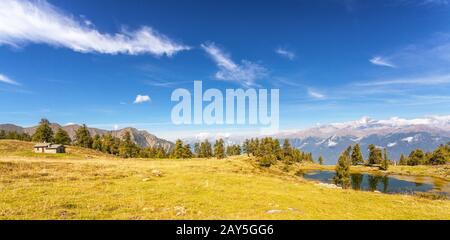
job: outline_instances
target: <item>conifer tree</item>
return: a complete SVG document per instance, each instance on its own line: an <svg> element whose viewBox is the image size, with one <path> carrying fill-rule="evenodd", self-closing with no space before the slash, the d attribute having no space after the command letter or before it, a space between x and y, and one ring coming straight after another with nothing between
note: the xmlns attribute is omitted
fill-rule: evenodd
<svg viewBox="0 0 450 240"><path fill-rule="evenodd" d="M183 158L188 159L193 157L193 156L190 145L189 144L185 144L183 147Z"/></svg>
<svg viewBox="0 0 450 240"><path fill-rule="evenodd" d="M247 153L247 156L250 156L250 141L247 139L246 139L243 144L243 151L246 155Z"/></svg>
<svg viewBox="0 0 450 240"><path fill-rule="evenodd" d="M383 153L383 158L381 166L381 169L385 171L388 170L389 164L389 162L387 150L385 147Z"/></svg>
<svg viewBox="0 0 450 240"><path fill-rule="evenodd" d="M71 139L69 135L66 131L61 128L59 128L54 137L54 143L59 144L67 145L71 144Z"/></svg>
<svg viewBox="0 0 450 240"><path fill-rule="evenodd" d="M78 146L86 148L91 148L92 146L92 138L89 131L87 127L83 124L81 127L76 130L75 135L75 145Z"/></svg>
<svg viewBox="0 0 450 240"><path fill-rule="evenodd" d="M194 144L194 153L196 157L200 157L201 153L200 145L198 142Z"/></svg>
<svg viewBox="0 0 450 240"><path fill-rule="evenodd" d="M323 166L324 160L322 156L319 156L318 161L318 162L321 166L322 164Z"/></svg>
<svg viewBox="0 0 450 240"><path fill-rule="evenodd" d="M336 170L335 168L336 174L334 180L335 184L340 186L343 188L348 188L350 185L350 165L351 161L346 150L340 156L336 165Z"/></svg>
<svg viewBox="0 0 450 240"><path fill-rule="evenodd" d="M404 155L403 152L400 157L399 164L400 165L407 165L407 159Z"/></svg>
<svg viewBox="0 0 450 240"><path fill-rule="evenodd" d="M353 148L351 156L352 165L364 164L362 163L364 163L363 154L362 156L361 150L359 144L356 144Z"/></svg>
<svg viewBox="0 0 450 240"><path fill-rule="evenodd" d="M288 139L285 139L283 143L283 147L282 148L284 157L289 156L293 155L292 154L292 148L290 143Z"/></svg>
<svg viewBox="0 0 450 240"><path fill-rule="evenodd" d="M185 150L183 144L183 142L179 139L177 139L174 148L172 152L172 157L178 159L183 158L185 154Z"/></svg>
<svg viewBox="0 0 450 240"><path fill-rule="evenodd" d="M101 151L102 150L102 146L101 137L99 135L95 135L92 140L92 148L95 150Z"/></svg>
<svg viewBox="0 0 450 240"><path fill-rule="evenodd" d="M208 158L212 157L213 153L211 144L207 139L203 142L202 142L200 147L201 157Z"/></svg>
<svg viewBox="0 0 450 240"><path fill-rule="evenodd" d="M4 130L0 130L0 139L6 139L6 131Z"/></svg>
<svg viewBox="0 0 450 240"><path fill-rule="evenodd" d="M225 154L224 143L223 139L217 139L214 146L214 155L217 159L221 159L225 157Z"/></svg>
<svg viewBox="0 0 450 240"><path fill-rule="evenodd" d="M380 164L382 160L382 154L381 150L374 145L375 144L370 144L369 147L369 154L368 163L371 165L376 164Z"/></svg>
<svg viewBox="0 0 450 240"><path fill-rule="evenodd" d="M130 158L137 157L139 154L139 149L137 145L132 141L130 132L126 131L128 132L125 132L122 138L122 141L120 141L119 152L119 156L125 158Z"/></svg>
<svg viewBox="0 0 450 240"><path fill-rule="evenodd" d="M53 131L50 126L50 122L46 119L41 119L41 120L38 127L32 137L32 140L35 142L44 142L51 143L53 140Z"/></svg>
<svg viewBox="0 0 450 240"><path fill-rule="evenodd" d="M408 158L408 165L412 166L424 164L422 163L425 162L425 153L420 149L416 149L411 152Z"/></svg>

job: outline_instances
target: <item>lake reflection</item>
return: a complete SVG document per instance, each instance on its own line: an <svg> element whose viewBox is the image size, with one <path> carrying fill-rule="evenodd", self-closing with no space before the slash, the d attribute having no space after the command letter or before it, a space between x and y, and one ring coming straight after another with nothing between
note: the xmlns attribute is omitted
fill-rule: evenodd
<svg viewBox="0 0 450 240"><path fill-rule="evenodd" d="M379 191L385 193L402 193L423 192L427 192L431 191L446 195L450 195L448 191L448 183L444 183L436 181L440 183L436 185L434 181L421 182L419 181L412 181L413 179L404 180L398 178L409 178L407 177L394 176L384 175L386 176L361 173L354 173L350 175L351 187L356 190L375 191ZM298 175L306 179L314 180L327 183L333 183L333 178L336 174L332 171L307 171L303 172L299 172Z"/></svg>

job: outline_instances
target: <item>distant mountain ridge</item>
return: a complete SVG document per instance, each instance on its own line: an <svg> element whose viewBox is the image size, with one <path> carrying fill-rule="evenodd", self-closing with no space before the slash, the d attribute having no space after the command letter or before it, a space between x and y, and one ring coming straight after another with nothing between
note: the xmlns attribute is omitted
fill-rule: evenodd
<svg viewBox="0 0 450 240"><path fill-rule="evenodd" d="M367 158L368 152L368 145L373 144L381 148L386 148L391 159L398 160L402 153L407 155L413 150L420 148L426 151L432 151L441 144L450 143L450 116L433 116L431 117L413 119L393 118L386 120L377 120L365 117L355 121L327 124L303 130L284 132L275 136L278 138L285 139L289 139L293 146L308 152L312 152L314 157L323 156L326 163L334 164L341 152L345 150L349 145L360 144L364 157Z"/></svg>
<svg viewBox="0 0 450 240"><path fill-rule="evenodd" d="M413 150L420 148L426 151L432 151L441 144L450 143L450 116L435 116L431 117L413 119L391 118L387 120L377 120L365 117L355 121L319 125L315 127L302 130L285 131L271 136L281 140L288 139L293 146L304 151L312 153L315 159L322 155L325 159L325 163L330 164L335 164L339 155L343 151L350 145L360 144L363 154L367 159L368 151L368 145L373 144L381 148L387 148L390 159L398 160L402 153L407 155ZM236 144L242 144L246 138L253 138L257 136L248 136L225 134L221 134L216 136L212 135L192 137L184 140L191 144L200 140L207 139L212 142L217 138L223 138L227 145Z"/></svg>
<svg viewBox="0 0 450 240"><path fill-rule="evenodd" d="M98 135L102 136L109 133L115 137L121 137L126 133L124 132L129 132L133 141L141 147L162 147L166 150L171 149L174 144L171 142L164 139L159 138L152 134L151 134L144 130L140 130L130 127L117 130L106 130L95 128L88 128L91 136ZM8 132L14 131L20 133L26 133L32 136L38 127L36 126L26 128L12 124L0 124L0 130L4 130ZM75 131L82 126L77 124L62 126L56 123L51 123L50 126L55 133L60 127L67 132L73 141L75 138Z"/></svg>

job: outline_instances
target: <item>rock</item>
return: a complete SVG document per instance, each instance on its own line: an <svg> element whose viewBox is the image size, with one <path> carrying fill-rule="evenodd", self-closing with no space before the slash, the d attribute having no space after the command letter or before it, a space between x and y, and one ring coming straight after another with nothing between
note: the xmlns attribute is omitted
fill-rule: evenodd
<svg viewBox="0 0 450 240"><path fill-rule="evenodd" d="M315 185L317 186L324 187L332 189L342 189L342 188L334 184L323 183L319 183Z"/></svg>
<svg viewBox="0 0 450 240"><path fill-rule="evenodd" d="M266 214L274 214L283 212L283 210L282 210L272 209L274 210L270 210L266 211Z"/></svg>
<svg viewBox="0 0 450 240"><path fill-rule="evenodd" d="M186 213L186 208L183 206L175 206L174 209L176 213L176 216L184 216Z"/></svg>
<svg viewBox="0 0 450 240"><path fill-rule="evenodd" d="M155 170L151 170L153 171L151 172L153 176L160 177L162 176L162 172L160 170L154 169Z"/></svg>

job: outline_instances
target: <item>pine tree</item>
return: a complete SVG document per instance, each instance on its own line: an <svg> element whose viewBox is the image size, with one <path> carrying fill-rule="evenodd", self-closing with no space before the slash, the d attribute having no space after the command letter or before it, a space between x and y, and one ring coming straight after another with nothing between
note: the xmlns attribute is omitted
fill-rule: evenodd
<svg viewBox="0 0 450 240"><path fill-rule="evenodd" d="M389 166L389 162L388 155L386 147L383 152L383 158L382 162L381 167L382 170L387 171Z"/></svg>
<svg viewBox="0 0 450 240"><path fill-rule="evenodd" d="M92 148L95 150L101 151L102 150L102 146L101 137L99 135L95 135L93 138L92 143Z"/></svg>
<svg viewBox="0 0 450 240"><path fill-rule="evenodd" d="M359 144L356 144L353 148L351 156L352 165L364 164L362 163L364 163L363 154L362 156L361 150Z"/></svg>
<svg viewBox="0 0 450 240"><path fill-rule="evenodd" d="M92 146L92 138L89 131L87 127L83 124L81 127L76 130L75 135L75 145L78 146L86 148L91 148Z"/></svg>
<svg viewBox="0 0 450 240"><path fill-rule="evenodd" d="M202 142L200 147L201 157L208 158L212 157L213 153L212 151L212 147L209 141L208 140L204 140L206 141Z"/></svg>
<svg viewBox="0 0 450 240"><path fill-rule="evenodd" d="M338 161L336 165L336 174L334 178L334 180L335 184L340 186L345 189L349 187L351 182L350 181L350 165L351 161L346 150L340 156Z"/></svg>
<svg viewBox="0 0 450 240"><path fill-rule="evenodd" d="M42 119L40 122L38 127L32 137L32 140L35 142L44 142L51 143L53 140L53 132L50 126L50 122L46 119Z"/></svg>
<svg viewBox="0 0 450 240"><path fill-rule="evenodd" d="M194 144L194 152L196 157L200 157L201 153L200 145L198 142Z"/></svg>
<svg viewBox="0 0 450 240"><path fill-rule="evenodd" d="M178 159L183 158L184 154L185 155L184 151L185 151L183 144L183 142L179 139L177 139L174 148L171 155L173 156L171 157Z"/></svg>
<svg viewBox="0 0 450 240"><path fill-rule="evenodd" d="M322 156L319 156L318 161L318 162L321 166L322 164L323 166L324 160Z"/></svg>
<svg viewBox="0 0 450 240"><path fill-rule="evenodd" d="M139 149L137 145L132 141L130 132L126 131L128 132L125 132L122 138L122 141L120 141L119 152L119 156L123 158L131 158L135 157L139 155Z"/></svg>
<svg viewBox="0 0 450 240"><path fill-rule="evenodd" d="M425 153L420 149L416 149L411 152L408 158L408 165L412 166L424 164L422 163L425 162Z"/></svg>
<svg viewBox="0 0 450 240"><path fill-rule="evenodd" d="M103 135L101 139L101 151L105 153L113 154L114 139L112 135L109 133L104 135Z"/></svg>
<svg viewBox="0 0 450 240"><path fill-rule="evenodd" d="M284 157L289 156L293 155L292 154L292 148L288 139L285 139L283 143L283 145L282 149Z"/></svg>
<svg viewBox="0 0 450 240"><path fill-rule="evenodd" d="M0 139L6 139L6 131L4 130L0 130Z"/></svg>
<svg viewBox="0 0 450 240"><path fill-rule="evenodd" d="M368 161L370 165L379 164L381 163L382 159L383 159L381 150L374 145L375 144L370 144L369 147L369 156Z"/></svg>
<svg viewBox="0 0 450 240"><path fill-rule="evenodd" d="M431 165L441 165L446 164L449 160L450 162L450 153L443 144L434 151L429 161Z"/></svg>
<svg viewBox="0 0 450 240"><path fill-rule="evenodd" d="M221 159L225 157L224 143L223 139L217 139L214 146L214 155L217 159Z"/></svg>
<svg viewBox="0 0 450 240"><path fill-rule="evenodd" d="M61 128L59 128L54 137L54 143L59 144L68 145L72 143L71 139L69 135L66 131Z"/></svg>
<svg viewBox="0 0 450 240"><path fill-rule="evenodd" d="M407 159L404 155L403 152L400 157L399 164L400 165L407 165Z"/></svg>
<svg viewBox="0 0 450 240"><path fill-rule="evenodd" d="M190 145L189 144L185 144L183 147L183 158L188 159L193 157L193 156Z"/></svg>
<svg viewBox="0 0 450 240"><path fill-rule="evenodd" d="M247 153L247 156L250 156L250 141L247 139L246 139L243 144L243 151L246 155Z"/></svg>

